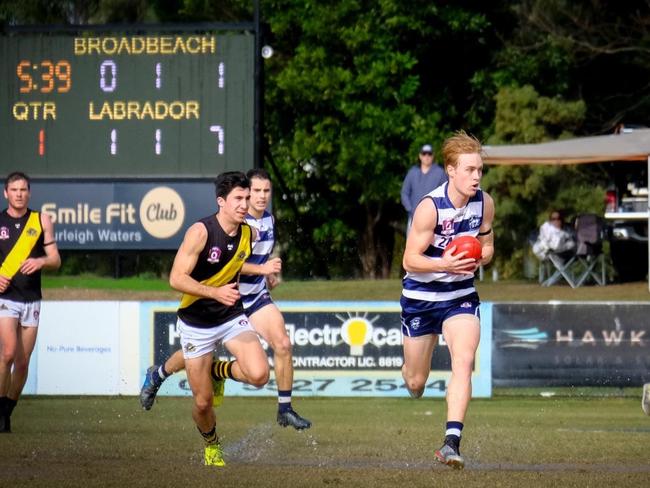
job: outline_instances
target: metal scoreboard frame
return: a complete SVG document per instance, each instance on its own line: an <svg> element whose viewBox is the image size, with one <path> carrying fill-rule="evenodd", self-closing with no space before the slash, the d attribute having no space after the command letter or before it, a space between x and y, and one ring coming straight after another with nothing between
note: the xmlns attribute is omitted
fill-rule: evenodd
<svg viewBox="0 0 650 488"><path fill-rule="evenodd" d="M136 26L75 26L56 28L9 27L0 37L0 67L5 77L0 88L0 174L20 169L36 179L212 179L222 171L245 170L260 165L261 111L259 43L259 21L257 17L255 23Z"/></svg>

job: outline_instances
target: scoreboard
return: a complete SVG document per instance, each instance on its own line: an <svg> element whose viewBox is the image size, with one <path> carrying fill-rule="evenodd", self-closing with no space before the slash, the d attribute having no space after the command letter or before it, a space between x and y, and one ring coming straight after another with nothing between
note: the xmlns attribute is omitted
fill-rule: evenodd
<svg viewBox="0 0 650 488"><path fill-rule="evenodd" d="M254 165L254 112L255 102L254 55L255 37L253 33L213 32L157 33L150 31L138 35L89 31L81 34L18 33L0 36L0 174L19 169L36 178L212 178L222 171L251 169Z"/></svg>

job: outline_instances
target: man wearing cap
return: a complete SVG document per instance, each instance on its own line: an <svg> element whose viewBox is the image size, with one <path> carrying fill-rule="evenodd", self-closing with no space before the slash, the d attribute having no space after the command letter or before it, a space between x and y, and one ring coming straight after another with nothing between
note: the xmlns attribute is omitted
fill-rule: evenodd
<svg viewBox="0 0 650 488"><path fill-rule="evenodd" d="M408 214L407 233L409 232L414 211L422 197L445 182L447 179L446 173L439 165L434 163L433 154L433 147L429 144L424 144L421 148L419 154L419 164L410 168L403 182L401 193L401 202Z"/></svg>

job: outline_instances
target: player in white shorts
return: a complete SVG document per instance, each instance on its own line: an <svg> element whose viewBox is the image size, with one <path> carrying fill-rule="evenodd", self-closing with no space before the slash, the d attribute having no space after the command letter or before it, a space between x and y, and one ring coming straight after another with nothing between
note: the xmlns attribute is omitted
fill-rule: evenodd
<svg viewBox="0 0 650 488"><path fill-rule="evenodd" d="M54 227L49 217L27 208L31 194L29 177L22 172L13 172L5 178L4 194L9 206L0 213L0 433L11 433L11 416L27 379L29 362L37 338L41 301L41 269L58 269L61 261L54 238Z"/></svg>

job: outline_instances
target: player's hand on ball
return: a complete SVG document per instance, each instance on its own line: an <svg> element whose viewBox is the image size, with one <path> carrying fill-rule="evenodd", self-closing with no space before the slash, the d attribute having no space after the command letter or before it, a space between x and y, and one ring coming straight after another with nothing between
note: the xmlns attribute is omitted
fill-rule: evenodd
<svg viewBox="0 0 650 488"><path fill-rule="evenodd" d="M467 252L464 251L454 254L455 250L455 246L446 248L451 252L445 252L442 257L444 265L444 270L447 272L457 274L466 274L470 275L474 273L478 267L478 263L475 259L466 257Z"/></svg>
<svg viewBox="0 0 650 488"><path fill-rule="evenodd" d="M465 235L453 239L447 246L443 254L443 260L447 258L447 264L449 265L448 272L460 274L474 274L480 264L480 260L482 256L482 246L477 238Z"/></svg>

